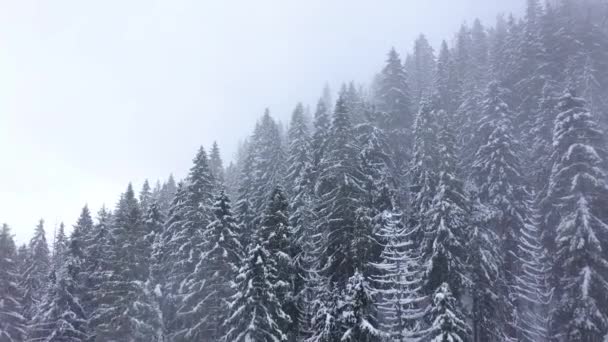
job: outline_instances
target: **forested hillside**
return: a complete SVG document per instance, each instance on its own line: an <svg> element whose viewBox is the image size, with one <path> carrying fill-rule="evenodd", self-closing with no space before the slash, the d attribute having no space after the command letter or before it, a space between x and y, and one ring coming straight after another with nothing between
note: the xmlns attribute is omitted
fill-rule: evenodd
<svg viewBox="0 0 608 342"><path fill-rule="evenodd" d="M477 20L465 26L435 49L422 34L407 54L388 51L385 65L366 86L347 81L335 93L326 87L316 104L296 104L286 131L266 110L230 165L223 165L218 144L198 149L186 179L145 185L138 193L129 184L115 206L92 214L85 206L72 230L62 226L51 243L46 240L44 221L40 221L29 244L17 247L7 224L0 231L0 342L33 341L153 341L324 342L424 341L507 342L608 342L608 152L605 132L608 127L608 4L600 0L560 0L543 4L538 0L528 0L525 17L501 16L491 26Z"/></svg>

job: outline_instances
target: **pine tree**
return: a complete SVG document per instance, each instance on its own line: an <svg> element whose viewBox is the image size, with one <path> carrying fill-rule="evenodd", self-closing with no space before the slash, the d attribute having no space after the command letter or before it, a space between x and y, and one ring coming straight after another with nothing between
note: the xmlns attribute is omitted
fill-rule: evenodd
<svg viewBox="0 0 608 342"><path fill-rule="evenodd" d="M240 243L240 230L232 214L229 199L222 190L217 197L213 209L215 220L210 223L203 233L203 251L194 273L202 273L203 281L195 284L194 291L184 298L183 303L178 312L178 319L193 323L187 325L175 335L174 340L182 340L186 341L199 340L219 341L224 334L224 323L229 314L228 305L230 298L233 294L230 284L236 277L239 265L243 255L243 249Z"/></svg>
<svg viewBox="0 0 608 342"><path fill-rule="evenodd" d="M352 341L363 342L382 341L384 334L377 328L375 304L371 288L362 274L357 269L354 274L349 280L339 309L342 314L339 318L338 321L343 331L340 341Z"/></svg>
<svg viewBox="0 0 608 342"><path fill-rule="evenodd" d="M363 205L364 190L363 185L363 176L357 162L357 149L355 145L355 137L346 106L342 97L337 102L327 148L327 156L323 159L322 172L317 180L316 191L320 198L318 223L319 229L323 232L322 265L324 271L332 281L344 286L357 268L366 273L369 266L368 262L374 259L372 254L376 249L376 242L373 238L372 233L371 220L366 209ZM345 245L343 241L351 241Z"/></svg>
<svg viewBox="0 0 608 342"><path fill-rule="evenodd" d="M521 254L529 254L526 250L529 246L522 247L522 241L530 242L524 235L527 225L531 224L531 217L528 207L530 203L530 197L526 190L526 181L522 172L519 142L513 135L514 131L508 106L503 101L497 84L493 83L489 86L483 108L483 115L478 132L479 139L481 144L476 153L472 176L479 190L479 197L482 203L494 210L496 214L486 224L492 226L500 242L499 249L503 258L500 267L504 274L507 291L503 296L507 298L516 296L518 286L516 279L520 277L522 266ZM514 312L508 315L505 329L509 335L513 336L515 332L513 325L517 319ZM517 302L504 303L510 305L517 305Z"/></svg>
<svg viewBox="0 0 608 342"><path fill-rule="evenodd" d="M433 302L429 309L429 313L431 325L429 329L423 333L420 341L437 342L450 342L454 341L461 342L468 341L470 336L470 332L466 322L466 317L460 309L456 299L450 289L448 283L442 283L433 294Z"/></svg>
<svg viewBox="0 0 608 342"><path fill-rule="evenodd" d="M236 278L236 292L232 299L230 307L230 316L226 322L227 332L225 339L231 341L288 341L293 332L286 330L293 321L289 314L284 309L289 301L289 272L290 258L288 253L289 247L287 217L285 212L287 204L281 191L277 189L272 196L259 229Z"/></svg>
<svg viewBox="0 0 608 342"><path fill-rule="evenodd" d="M544 203L550 208L545 210L545 228L554 230L556 255L553 270L556 281L551 322L553 337L558 340L581 341L601 341L608 332L608 307L605 283L607 283L606 254L608 237L606 231L607 217L604 209L608 198L608 189L605 183L606 175L606 154L603 133L587 109L585 102L570 91L561 98L553 136L553 166L548 193Z"/></svg>
<svg viewBox="0 0 608 342"><path fill-rule="evenodd" d="M471 29L471 48L472 68L471 73L475 88L479 89L487 84L489 75L489 42L487 30L482 24L480 20L476 18Z"/></svg>
<svg viewBox="0 0 608 342"><path fill-rule="evenodd" d="M304 107L300 102L296 107L292 115L288 135L288 143L289 145L286 162L286 174L285 181L286 189L288 189L289 197L293 197L293 190L296 186L296 182L304 171L304 168L310 167L310 136L307 123L306 123L304 115Z"/></svg>
<svg viewBox="0 0 608 342"><path fill-rule="evenodd" d="M68 241L65 232L65 226L63 222L61 222L59 228L58 232L56 234L53 245L52 262L52 268L56 273L60 270L65 260L68 247Z"/></svg>
<svg viewBox="0 0 608 342"><path fill-rule="evenodd" d="M161 337L161 322L150 290L146 283L148 275L145 261L149 256L144 255L145 247L145 241L143 231L143 220L140 205L136 198L130 183L127 190L121 197L114 214L108 236L109 247L107 269L100 271L101 281L96 292L98 305L91 318L92 324L95 328L96 340L128 339L134 341L158 341Z"/></svg>
<svg viewBox="0 0 608 342"><path fill-rule="evenodd" d="M86 292L81 281L83 261L81 257L82 253L80 249L81 244L79 240L81 236L76 230L70 240L69 245L64 252L64 260L58 269L52 271L49 284L46 290L45 295L33 319L28 336L28 341L62 341L81 342L88 341L89 333L87 315L81 304L81 296Z"/></svg>
<svg viewBox="0 0 608 342"><path fill-rule="evenodd" d="M342 334L339 325L339 321L341 313L337 310L341 299L341 294L339 289L325 278L320 276L314 278L316 281L314 290L316 295L312 303L313 313L310 323L311 327L311 331L309 337L304 341L309 342L329 342L341 340Z"/></svg>
<svg viewBox="0 0 608 342"><path fill-rule="evenodd" d="M153 279L162 295L160 305L163 316L164 329L167 335L178 329L177 322L175 318L178 304L178 297L177 295L180 285L187 276L189 271L187 265L184 261L188 256L188 251L184 251L179 248L187 242L187 236L188 232L183 230L182 224L184 219L186 195L184 184L180 182L177 187L176 194L169 210L167 219L164 224L164 229L154 247L153 254L153 259L156 262L151 269Z"/></svg>
<svg viewBox="0 0 608 342"><path fill-rule="evenodd" d="M51 268L48 245L46 239L44 227L44 221L40 220L34 232L34 237L30 240L28 248L29 252L27 262L27 267L24 272L20 286L24 295L22 303L23 307L23 315L29 320L35 315L37 305L42 299L47 281Z"/></svg>
<svg viewBox="0 0 608 342"><path fill-rule="evenodd" d="M84 234L89 224L92 224L88 208L83 210L77 224L74 228L74 234L80 235L79 230L86 238L84 240L83 255L84 259L83 272L81 279L84 288L88 289L82 297L82 304L88 317L92 317L93 313L103 301L103 296L99 293L100 287L110 270L110 262L107 257L107 253L111 249L109 232L112 219L111 214L104 206L98 212L95 223L88 234ZM73 253L77 253L76 247Z"/></svg>
<svg viewBox="0 0 608 342"><path fill-rule="evenodd" d="M419 294L421 278L420 268L414 252L415 248L405 229L401 223L400 215L393 213L385 212L385 224L378 234L384 243L381 260L376 266L379 270L374 282L379 296L377 303L379 314L379 325L386 334L396 341L402 341L418 329L421 315L422 298Z"/></svg>
<svg viewBox="0 0 608 342"><path fill-rule="evenodd" d="M263 244L271 254L271 261L276 269L277 273L273 276L273 281L277 297L281 304L282 310L288 315L288 319L280 327L288 336L289 341L294 339L293 333L298 330L299 315L294 291L293 276L295 271L292 252L292 234L293 230L289 224L289 220L288 203L283 191L282 187L279 186L274 189L269 203L257 233L264 243Z"/></svg>
<svg viewBox="0 0 608 342"><path fill-rule="evenodd" d="M470 224L468 220L471 210L468 196L464 189L464 183L457 177L455 154L455 138L449 127L449 121L444 111L439 111L436 116L444 123L438 132L437 151L438 164L436 169L437 179L436 192L428 209L425 214L421 255L425 266L425 276L424 287L428 293L432 293L443 283L448 283L453 294L458 298L462 295L464 286L466 282L464 278L467 268L465 261L467 235Z"/></svg>
<svg viewBox="0 0 608 342"><path fill-rule="evenodd" d="M450 51L446 42L443 40L437 60L434 83L441 102L441 108L449 113L455 113L458 107L460 100L459 85L454 66L454 62Z"/></svg>
<svg viewBox="0 0 608 342"><path fill-rule="evenodd" d="M404 170L409 160L410 152L410 148L412 144L412 131L413 125L412 102L406 74L398 54L393 48L389 53L387 62L378 79L376 99L377 110L381 113L378 119L378 126L386 132L388 145L391 147L390 154L393 158L394 169L389 171L394 174L401 176L401 170ZM403 205L405 201L405 194L401 193L399 199Z"/></svg>
<svg viewBox="0 0 608 342"><path fill-rule="evenodd" d="M149 206L152 202L152 194L150 185L148 180L146 179L143 184L139 194L139 201L143 212L147 211L147 210Z"/></svg>
<svg viewBox="0 0 608 342"><path fill-rule="evenodd" d="M430 94L433 83L433 78L435 67L435 57L433 49L424 35L420 35L415 42L413 53L410 63L406 63L406 70L407 74L410 79L409 83L412 93L413 101L416 108L417 109L420 102Z"/></svg>
<svg viewBox="0 0 608 342"><path fill-rule="evenodd" d="M259 223L268 199L272 192L273 188L283 180L284 162L283 139L279 127L267 109L261 119L257 124L248 146L241 170L241 176L236 207L240 223L244 225L244 235L245 239L252 234L255 225ZM246 245L247 241L242 241Z"/></svg>
<svg viewBox="0 0 608 342"><path fill-rule="evenodd" d="M438 155L437 138L437 120L434 106L431 100L428 99L421 103L420 109L416 118L414 134L414 150L411 165L408 171L408 179L410 186L410 215L408 225L412 233L410 233L416 244L420 244L423 236L422 230L425 214L431 206L432 198L436 191L437 185L437 172L438 164L436 156Z"/></svg>
<svg viewBox="0 0 608 342"><path fill-rule="evenodd" d="M366 107L367 105L364 98L364 94L363 90L361 86L357 87L353 80L347 84L343 84L339 95L344 101L346 107L351 116L351 120L354 125L362 123L366 121Z"/></svg>
<svg viewBox="0 0 608 342"><path fill-rule="evenodd" d="M321 172L321 163L325 155L327 147L327 142L330 130L331 122L329 111L330 106L329 106L321 99L318 103L314 116L314 123L313 121L314 131L312 136L311 145L312 181L312 184L315 184L318 177Z"/></svg>
<svg viewBox="0 0 608 342"><path fill-rule="evenodd" d="M213 214L211 210L216 183L211 172L205 150L201 147L194 159L192 167L188 176L186 186L177 194L167 222L166 234L163 238L163 261L167 279L165 287L171 297L170 304L172 308L166 317L171 319L167 327L176 339L185 338L183 334L196 325L202 317L202 312L192 313L190 309L193 302L200 301L203 295L202 286L205 281L204 269L197 266L203 251L203 233L213 218Z"/></svg>
<svg viewBox="0 0 608 342"><path fill-rule="evenodd" d="M496 213L484 205L476 198L472 205L472 211L470 241L469 245L470 255L468 262L471 270L471 282L469 289L472 303L471 307L472 341L505 341L509 340L504 327L504 322L509 318L508 313L512 313L511 307L508 303L507 292L502 268L503 260L497 241L499 239L492 226L488 223Z"/></svg>
<svg viewBox="0 0 608 342"><path fill-rule="evenodd" d="M17 252L15 244L8 225L3 223L0 233L0 342L15 342L24 340L25 332L25 319L22 315L22 309L21 302L22 300L20 287L18 286L19 282L18 266L16 262Z"/></svg>
<svg viewBox="0 0 608 342"><path fill-rule="evenodd" d="M171 174L165 183L161 186L160 190L157 195L156 198L161 208L162 212L166 217L174 197L177 191L177 185L172 174Z"/></svg>
<svg viewBox="0 0 608 342"><path fill-rule="evenodd" d="M212 174L215 179L219 185L223 185L225 181L224 167L220 152L219 146L218 146L217 142L214 142L210 153L209 162Z"/></svg>

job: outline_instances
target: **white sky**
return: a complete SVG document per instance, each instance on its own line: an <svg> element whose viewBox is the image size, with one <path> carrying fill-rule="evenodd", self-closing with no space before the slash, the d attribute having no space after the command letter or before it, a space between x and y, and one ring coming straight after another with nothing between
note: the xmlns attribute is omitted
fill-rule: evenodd
<svg viewBox="0 0 608 342"><path fill-rule="evenodd" d="M324 83L329 82L335 90L343 80L367 82L381 67L389 48L394 45L402 54L410 49L415 38L423 31L435 46L444 38L450 39L464 21L471 22L477 16L490 25L499 12L521 13L525 0L255 0L116 0L94 1L70 0L0 0L0 222L9 222L19 242L28 241L38 218L45 218L49 233L56 222L64 221L71 226L86 202L95 212L103 202L112 207L130 180L139 188L143 180L164 178L171 172L183 177L199 144L207 146L217 139L227 160L232 155L239 140L249 134L256 120L267 105L275 116L285 121L298 100L314 105Z"/></svg>

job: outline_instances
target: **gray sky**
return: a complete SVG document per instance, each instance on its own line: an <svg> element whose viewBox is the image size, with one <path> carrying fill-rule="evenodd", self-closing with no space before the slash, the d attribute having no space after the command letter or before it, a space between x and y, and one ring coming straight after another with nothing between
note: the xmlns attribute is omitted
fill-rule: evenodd
<svg viewBox="0 0 608 342"><path fill-rule="evenodd" d="M199 145L210 146L213 140L218 141L226 159L231 157L239 140L247 135L266 106L270 107L274 116L285 121L297 101L314 104L326 81L336 89L343 80L367 82L381 67L389 48L394 45L401 54L409 51L419 33L423 32L436 47L442 38L450 39L462 23L478 17L485 23L493 24L496 14L503 12L521 13L525 0L308 0L304 1L286 0L129 0L84 1L80 0L0 0L0 222L9 222L20 243L28 240L38 219L45 218L49 232L57 221L72 225L85 202L96 212L103 202L112 207L130 180L138 189L144 178L162 179L172 172L179 178L185 174Z"/></svg>

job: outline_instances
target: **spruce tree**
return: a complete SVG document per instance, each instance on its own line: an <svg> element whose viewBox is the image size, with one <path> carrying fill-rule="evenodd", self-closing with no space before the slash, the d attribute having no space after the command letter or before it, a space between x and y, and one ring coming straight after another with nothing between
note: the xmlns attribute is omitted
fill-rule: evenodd
<svg viewBox="0 0 608 342"><path fill-rule="evenodd" d="M40 220L35 230L33 238L30 240L28 248L29 251L26 263L26 268L22 277L20 286L23 291L23 315L29 320L35 315L37 305L42 299L49 274L51 270L51 262L49 256L49 250L46 238L46 234L44 228L44 221Z"/></svg>
<svg viewBox="0 0 608 342"><path fill-rule="evenodd" d="M240 230L232 213L228 198L222 190L217 197L213 209L214 219L208 226L202 234L203 247L200 259L195 269L195 274L200 274L202 281L186 285L193 291L183 298L183 302L178 311L178 319L189 323L180 331L175 334L174 340L182 340L186 341L197 340L219 341L225 333L224 323L229 313L228 303L233 293L230 285L236 277L243 252L240 242Z"/></svg>
<svg viewBox="0 0 608 342"><path fill-rule="evenodd" d="M340 341L365 342L382 341L385 335L381 331L377 329L375 301L373 297L373 291L368 282L357 269L354 274L349 280L341 303L339 309L341 312L338 322L343 330Z"/></svg>
<svg viewBox="0 0 608 342"><path fill-rule="evenodd" d="M433 79L435 67L435 55L432 47L425 36L421 34L415 41L414 48L410 64L406 63L406 70L407 74L410 79L408 83L412 92L412 96L414 105L417 109L420 102L428 96L430 95L433 83Z"/></svg>
<svg viewBox="0 0 608 342"><path fill-rule="evenodd" d="M467 271L466 258L466 248L467 236L470 225L468 221L470 213L470 205L468 196L464 189L464 182L457 177L455 154L455 138L449 126L449 121L444 111L439 111L436 116L444 123L437 133L438 137L437 148L438 157L436 192L425 215L421 251L421 256L425 265L425 280L423 286L428 293L432 293L443 283L448 283L453 294L458 298L462 295L466 281L464 275Z"/></svg>
<svg viewBox="0 0 608 342"><path fill-rule="evenodd" d="M289 223L289 218L288 203L283 191L282 187L279 186L274 189L270 200L259 228L256 232L264 242L264 244L271 253L271 260L275 265L277 272L273 280L277 298L281 304L283 311L289 316L285 323L279 327L287 334L290 341L294 339L294 333L298 330L299 315L294 290L294 275L296 270L294 266L292 251L292 236L293 230Z"/></svg>
<svg viewBox="0 0 608 342"><path fill-rule="evenodd" d="M545 202L545 229L553 229L555 237L554 241L556 254L552 272L556 278L551 317L551 326L552 338L573 341L601 341L608 332L608 306L605 283L607 283L606 254L608 237L606 232L607 220L605 206L608 199L608 189L605 183L606 175L606 152L603 134L596 121L589 112L584 101L570 91L560 99L553 137L553 165L549 189Z"/></svg>
<svg viewBox="0 0 608 342"><path fill-rule="evenodd" d="M311 162L310 155L310 138L309 129L304 114L304 107L300 102L296 107L292 115L287 138L289 144L287 153L286 166L285 186L288 191L290 198L294 196L293 190L296 186L297 179L303 174L305 168L310 167Z"/></svg>
<svg viewBox="0 0 608 342"><path fill-rule="evenodd" d="M312 136L311 145L312 180L312 184L315 184L318 177L321 172L321 164L326 152L331 123L329 105L321 99L318 103L314 116L313 126L314 130Z"/></svg>
<svg viewBox="0 0 608 342"><path fill-rule="evenodd" d="M375 277L374 281L378 296L376 301L380 318L379 325L387 336L396 341L403 341L414 332L418 330L423 297L419 295L422 274L420 272L419 261L415 256L415 249L406 229L401 222L401 216L395 213L385 212L384 225L378 234L380 238L384 243L380 261L377 265L378 273Z"/></svg>
<svg viewBox="0 0 608 342"><path fill-rule="evenodd" d="M167 316L171 318L167 327L177 338L186 338L183 334L196 325L202 317L202 312L193 313L190 308L193 302L200 301L203 295L202 286L205 281L204 269L197 266L203 251L203 234L206 228L213 218L213 214L211 210L216 184L210 169L208 160L205 150L201 147L195 157L184 187L176 196L167 222L166 233L163 239L163 261L167 279L165 286L171 298L172 308Z"/></svg>
<svg viewBox="0 0 608 342"><path fill-rule="evenodd" d="M377 126L386 133L388 146L390 149L385 150L392 158L392 170L388 170L394 175L398 175L397 179L402 179L402 170L405 170L410 157L411 150L413 125L414 119L412 101L409 87L407 81L407 75L403 67L399 56L395 50L391 49L385 66L377 79L376 109L380 112L377 116ZM405 191L400 191L398 199L400 205L404 205L406 196ZM399 190L404 189L400 185Z"/></svg>
<svg viewBox="0 0 608 342"><path fill-rule="evenodd" d="M58 269L52 271L49 284L42 301L38 308L37 313L34 317L28 335L28 341L61 341L80 342L89 341L89 331L87 315L81 303L81 296L86 292L81 281L83 261L80 248L80 234L73 234L69 244L64 253L64 260Z"/></svg>
<svg viewBox="0 0 608 342"><path fill-rule="evenodd" d="M454 296L447 283L442 283L435 291L432 297L432 305L429 307L428 314L430 318L430 328L423 332L420 341L437 342L468 341L470 337L470 331L467 324L465 315L459 307L458 301Z"/></svg>
<svg viewBox="0 0 608 342"><path fill-rule="evenodd" d="M97 308L103 301L103 295L99 293L100 287L110 270L110 261L107 257L107 253L111 249L109 232L112 219L111 214L104 206L99 211L96 218L97 223L94 223L89 234L82 234L90 237L85 240L83 251L84 259L82 281L84 288L88 289L83 296L82 300L82 304L88 317L91 317ZM88 226L90 217L88 209L83 210L74 231L75 235L79 231L85 232L79 228L84 228ZM76 247L73 252L77 253Z"/></svg>
<svg viewBox="0 0 608 342"><path fill-rule="evenodd" d="M149 206L152 202L152 194L150 185L148 179L146 179L143 184L139 194L139 201L143 212L147 211L147 210Z"/></svg>
<svg viewBox="0 0 608 342"><path fill-rule="evenodd" d="M219 185L223 185L225 181L225 175L223 163L221 156L220 151L218 144L214 141L210 152L209 161L210 166L212 174L213 174L214 178Z"/></svg>
<svg viewBox="0 0 608 342"><path fill-rule="evenodd" d="M22 314L22 299L20 286L18 286L20 278L18 271L16 247L8 225L3 223L0 233L0 342L12 342L23 341L26 333L25 329L26 321Z"/></svg>
<svg viewBox="0 0 608 342"><path fill-rule="evenodd" d="M60 270L65 260L68 247L68 242L67 237L65 233L65 226L62 221L59 226L59 230L57 232L54 239L53 246L53 251L51 259L52 259L52 268L56 273Z"/></svg>
<svg viewBox="0 0 608 342"><path fill-rule="evenodd" d="M152 295L146 283L148 275L145 261L150 257L143 254L145 250L145 244L142 215L140 206L135 196L132 186L129 184L126 191L122 196L115 210L108 235L108 246L107 257L109 262L105 265L108 269L100 270L101 281L96 292L96 300L98 304L91 318L91 323L95 327L96 340L128 339L134 341L157 341L161 339L162 335L160 318Z"/></svg>
<svg viewBox="0 0 608 342"><path fill-rule="evenodd" d="M276 188L269 203L262 221L236 278L235 292L230 305L230 316L226 322L227 331L225 339L231 341L289 341L293 332L288 330L294 319L284 310L288 308L290 290L289 277L290 267L288 227L286 214L287 204L281 190Z"/></svg>
<svg viewBox="0 0 608 342"><path fill-rule="evenodd" d="M363 204L364 190L362 180L363 176L357 162L357 149L355 145L355 138L348 111L342 97L337 102L327 148L327 156L323 159L322 172L317 180L316 191L320 198L319 205L317 223L324 235L321 259L324 271L332 281L344 286L357 268L366 273L369 266L367 262L372 259L370 254L376 243L372 235L371 221ZM349 244L343 243L350 240Z"/></svg>
<svg viewBox="0 0 608 342"><path fill-rule="evenodd" d="M473 166L472 176L478 188L480 201L496 213L486 224L493 228L500 241L499 250L502 256L502 263L500 267L503 272L507 292L499 295L505 298L513 298L518 290L517 280L520 276L522 269L522 256L531 251L526 251L530 246L521 246L523 241L530 243L529 237L524 236L527 225L531 224L531 215L528 208L530 204L530 196L526 191L526 181L522 172L519 142L514 136L514 130L509 109L502 99L497 83L492 83L488 88L483 108L483 115L478 132L480 144L476 154ZM506 318L505 332L514 337L515 331L514 325L517 320L514 309ZM517 306L517 302L512 301L502 304Z"/></svg>

